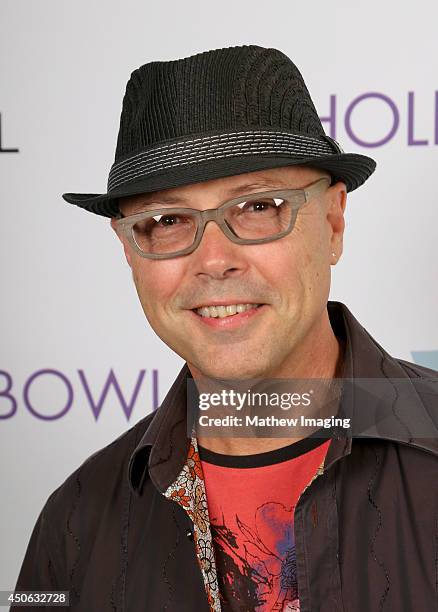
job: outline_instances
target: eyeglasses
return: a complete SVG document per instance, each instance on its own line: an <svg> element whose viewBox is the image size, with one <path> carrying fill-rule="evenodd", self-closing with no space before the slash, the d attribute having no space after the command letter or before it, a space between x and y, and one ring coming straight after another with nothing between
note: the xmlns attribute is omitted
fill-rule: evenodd
<svg viewBox="0 0 438 612"><path fill-rule="evenodd" d="M167 259L190 254L199 246L206 224L210 221L216 222L227 237L235 244L264 244L281 238L292 232L299 210L303 205L322 193L329 187L330 180L324 177L302 189L273 190L239 197L225 202L215 209L199 210L188 208L164 208L151 210L124 217L121 212L117 215L115 225L119 232L124 235L131 246L140 256L151 259Z"/></svg>

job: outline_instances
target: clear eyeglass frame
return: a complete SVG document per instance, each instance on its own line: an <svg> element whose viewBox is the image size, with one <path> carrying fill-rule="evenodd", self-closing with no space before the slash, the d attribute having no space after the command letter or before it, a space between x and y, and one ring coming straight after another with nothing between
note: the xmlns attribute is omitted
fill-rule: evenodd
<svg viewBox="0 0 438 612"><path fill-rule="evenodd" d="M251 244L263 244L277 240L289 234L293 228L299 211L305 204L326 191L331 182L329 178L324 177L300 189L286 189L257 192L235 198L224 202L216 208L212 209L200 210L190 208L172 207L149 210L131 215L125 216L119 211L114 225L120 235L124 236L134 251L142 257L155 260L176 258L192 253L200 244L206 224L210 221L216 222L226 236L234 243L242 245ZM289 225L286 229L274 235L256 239L241 238L234 233L225 221L224 215L226 210L231 207L258 198L281 198L290 204L292 213ZM133 229L136 223L160 215L188 215L193 217L197 223L193 243L190 245L177 251L168 253L146 253L140 248L135 239Z"/></svg>

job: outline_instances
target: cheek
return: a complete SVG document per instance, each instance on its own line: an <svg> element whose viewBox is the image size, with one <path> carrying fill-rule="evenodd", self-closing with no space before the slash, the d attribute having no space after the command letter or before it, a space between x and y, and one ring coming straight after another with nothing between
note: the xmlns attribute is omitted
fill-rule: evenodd
<svg viewBox="0 0 438 612"><path fill-rule="evenodd" d="M297 225L290 236L266 246L270 246L269 252L261 253L258 263L259 269L263 269L265 273L276 286L284 288L295 295L309 290L313 291L316 285L325 284L325 278L329 272L329 267L326 263L326 250L324 228L320 226L313 227L311 231L303 226Z"/></svg>
<svg viewBox="0 0 438 612"><path fill-rule="evenodd" d="M314 296L315 301L323 301L327 299L330 286L330 266L327 257L327 239L325 229L322 225L317 225L303 245L302 250L302 277L308 292Z"/></svg>
<svg viewBox="0 0 438 612"><path fill-rule="evenodd" d="M149 311L155 310L159 310L167 304L178 290L182 281L182 266L175 260L152 261L139 258L133 262L132 270L134 281L143 307Z"/></svg>

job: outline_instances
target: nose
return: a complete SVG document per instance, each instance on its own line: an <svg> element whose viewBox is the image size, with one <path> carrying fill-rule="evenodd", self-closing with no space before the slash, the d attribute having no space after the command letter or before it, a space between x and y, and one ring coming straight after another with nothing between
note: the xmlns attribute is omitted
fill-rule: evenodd
<svg viewBox="0 0 438 612"><path fill-rule="evenodd" d="M222 231L220 227L213 221L208 221L205 226L203 235L200 244L192 254L195 275L206 276L217 279L233 276L237 276L245 271L248 265L244 251L245 246L233 243Z"/></svg>

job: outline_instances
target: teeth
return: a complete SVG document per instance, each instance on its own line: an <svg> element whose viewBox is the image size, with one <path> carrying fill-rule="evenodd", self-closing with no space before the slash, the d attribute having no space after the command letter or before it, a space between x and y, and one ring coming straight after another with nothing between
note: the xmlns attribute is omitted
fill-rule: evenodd
<svg viewBox="0 0 438 612"><path fill-rule="evenodd" d="M260 306L257 304L235 304L223 306L204 306L195 310L200 315L204 317L217 318L223 318L244 312L247 310Z"/></svg>
<svg viewBox="0 0 438 612"><path fill-rule="evenodd" d="M209 311L210 316L213 317L218 317L218 315L217 308L214 306L210 307L207 307Z"/></svg>
<svg viewBox="0 0 438 612"><path fill-rule="evenodd" d="M227 310L225 306L217 306L216 308L218 315L219 318L223 318L227 316Z"/></svg>

